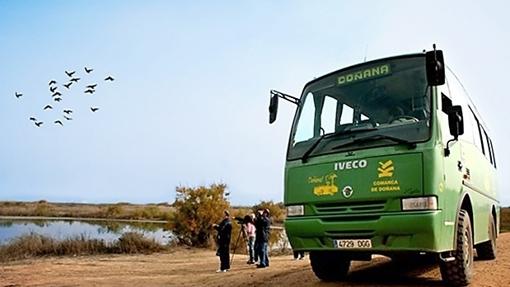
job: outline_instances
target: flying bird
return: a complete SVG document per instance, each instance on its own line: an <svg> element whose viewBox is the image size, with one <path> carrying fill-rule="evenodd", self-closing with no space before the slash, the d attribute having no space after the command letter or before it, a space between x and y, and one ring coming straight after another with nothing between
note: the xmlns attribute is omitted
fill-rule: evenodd
<svg viewBox="0 0 510 287"><path fill-rule="evenodd" d="M57 88L55 85L54 87L50 87L50 90L53 94L56 90Z"/></svg>
<svg viewBox="0 0 510 287"><path fill-rule="evenodd" d="M96 91L92 89L89 89L87 90L83 93L88 93L92 94Z"/></svg>
<svg viewBox="0 0 510 287"><path fill-rule="evenodd" d="M87 74L88 73L89 73L93 71L93 69L92 68L88 69L89 68L85 67L84 68Z"/></svg>
<svg viewBox="0 0 510 287"><path fill-rule="evenodd" d="M73 113L73 111L71 110L63 110L64 113L69 114Z"/></svg>
<svg viewBox="0 0 510 287"><path fill-rule="evenodd" d="M57 96L61 96L62 94L61 93L57 91L58 92L56 92L51 96L53 97Z"/></svg>
<svg viewBox="0 0 510 287"><path fill-rule="evenodd" d="M47 105L43 108L45 109L43 110L52 109L54 108L50 105Z"/></svg>
<svg viewBox="0 0 510 287"><path fill-rule="evenodd" d="M91 111L94 112L95 112L100 109L97 107L91 107Z"/></svg>
<svg viewBox="0 0 510 287"><path fill-rule="evenodd" d="M73 78L69 80L72 82L77 82L81 79L79 78Z"/></svg>
<svg viewBox="0 0 510 287"><path fill-rule="evenodd" d="M67 88L68 89L69 89L73 82L70 82L66 84L63 84L63 86Z"/></svg>
<svg viewBox="0 0 510 287"><path fill-rule="evenodd" d="M65 119L69 121L70 120L74 120L72 118L65 116L63 116Z"/></svg>
<svg viewBox="0 0 510 287"><path fill-rule="evenodd" d="M55 124L61 124L59 125L63 126L63 123L59 120L54 121Z"/></svg>
<svg viewBox="0 0 510 287"><path fill-rule="evenodd" d="M16 92L15 93L16 98L21 98L19 97L23 96L23 94Z"/></svg>
<svg viewBox="0 0 510 287"><path fill-rule="evenodd" d="M42 122L35 122L34 124L38 127L39 127L44 123Z"/></svg>
<svg viewBox="0 0 510 287"><path fill-rule="evenodd" d="M53 101L59 102L63 99L59 97L57 97L53 99L55 100Z"/></svg>
<svg viewBox="0 0 510 287"><path fill-rule="evenodd" d="M103 80L108 81L109 80L110 81L114 81L114 78L110 76L107 77Z"/></svg>
<svg viewBox="0 0 510 287"><path fill-rule="evenodd" d="M30 117L29 120L32 121L36 122L38 120L34 117Z"/></svg>
<svg viewBox="0 0 510 287"><path fill-rule="evenodd" d="M94 88L98 85L96 84L91 85L85 86L90 89L96 89Z"/></svg>
<svg viewBox="0 0 510 287"><path fill-rule="evenodd" d="M52 80L49 82L49 86L54 85L52 84L56 84L58 83L54 80Z"/></svg>
<svg viewBox="0 0 510 287"><path fill-rule="evenodd" d="M70 72L66 71L64 72L69 76L67 77L72 77L75 73L75 71Z"/></svg>

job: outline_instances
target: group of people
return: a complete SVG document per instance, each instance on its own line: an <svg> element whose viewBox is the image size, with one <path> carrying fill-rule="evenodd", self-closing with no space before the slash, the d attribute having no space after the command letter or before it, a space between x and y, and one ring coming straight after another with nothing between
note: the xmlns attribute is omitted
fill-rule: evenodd
<svg viewBox="0 0 510 287"><path fill-rule="evenodd" d="M270 233L270 227L271 223L270 212L268 209L259 209L256 214L247 215L243 218L236 218L242 225L243 236L246 240L249 258L246 264L256 264L257 268L265 268L269 266L268 245ZM231 218L228 211L224 211L224 219L218 224L214 224L213 226L217 231L217 247L218 247L216 255L220 257L220 269L216 272L225 272L230 269L230 247L232 228Z"/></svg>

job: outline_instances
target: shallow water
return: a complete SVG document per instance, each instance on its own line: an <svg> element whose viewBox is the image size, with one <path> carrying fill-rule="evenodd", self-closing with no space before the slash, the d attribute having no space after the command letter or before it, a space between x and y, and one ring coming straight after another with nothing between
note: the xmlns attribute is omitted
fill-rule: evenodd
<svg viewBox="0 0 510 287"><path fill-rule="evenodd" d="M143 234L145 237L154 239L159 243L166 244L173 240L172 232L164 228L166 224L158 223L124 222L108 221L89 221L67 220L37 220L15 219L0 219L0 245L6 244L13 239L24 235L33 234L38 234L58 240L71 238L84 237L90 239L99 239L109 243L113 242L127 232L135 232Z"/></svg>

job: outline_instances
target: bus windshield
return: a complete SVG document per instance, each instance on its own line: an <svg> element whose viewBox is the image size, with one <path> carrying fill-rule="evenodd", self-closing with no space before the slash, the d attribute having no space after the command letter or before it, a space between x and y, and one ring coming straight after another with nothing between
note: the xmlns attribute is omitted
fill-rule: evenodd
<svg viewBox="0 0 510 287"><path fill-rule="evenodd" d="M312 156L349 150L379 146L400 144L404 142L413 143L427 141L430 136L430 127L431 97L426 78L425 56L409 56L383 60L356 66L333 73L312 82L306 86L301 98L301 104L297 112L297 116L292 128L288 159L296 159L301 158L306 154Z"/></svg>

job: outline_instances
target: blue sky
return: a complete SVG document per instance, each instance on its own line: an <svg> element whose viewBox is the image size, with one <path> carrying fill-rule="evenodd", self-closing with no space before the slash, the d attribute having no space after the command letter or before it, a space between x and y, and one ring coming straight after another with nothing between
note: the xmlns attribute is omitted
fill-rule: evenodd
<svg viewBox="0 0 510 287"><path fill-rule="evenodd" d="M294 106L281 104L277 123L271 127L267 122L268 91L275 88L298 96L306 82L330 71L368 59L421 51L436 43L445 53L445 60L461 79L490 128L499 162L501 200L510 206L509 183L502 180L509 170L510 153L504 149L510 144L508 129L503 117L509 104L506 75L510 62L508 55L510 21L506 14L510 7L505 1L383 1L54 1L0 1L0 168L0 200L38 200L93 202L152 202L173 201L176 186L224 182L230 186L233 204L252 204L262 200L282 200L285 152ZM64 70L76 70L82 80L53 111L42 112L42 107L52 100L47 88L49 80L66 81ZM60 117L63 107L74 108L73 121L60 128L50 123ZM98 82L97 92L90 96L82 95L83 85ZM32 115L45 121L44 128L37 129L28 119ZM110 74L117 80L107 84L101 79ZM89 75L84 75L84 65L96 69ZM16 90L25 94L19 101L13 96ZM89 106L101 107L97 114L90 113Z"/></svg>

